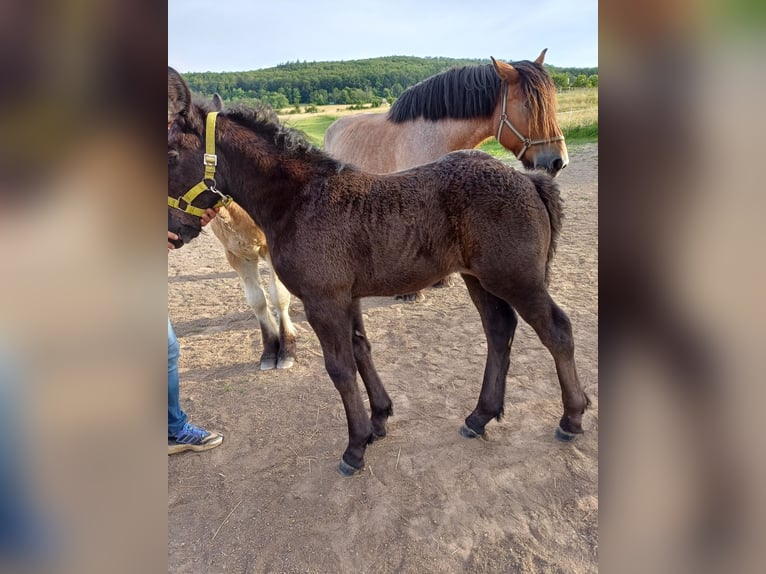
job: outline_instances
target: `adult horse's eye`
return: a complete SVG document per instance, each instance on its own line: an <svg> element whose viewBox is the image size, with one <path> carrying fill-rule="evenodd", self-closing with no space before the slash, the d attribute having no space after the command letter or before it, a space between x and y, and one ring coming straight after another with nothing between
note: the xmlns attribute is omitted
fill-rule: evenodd
<svg viewBox="0 0 766 574"><path fill-rule="evenodd" d="M179 156L179 152L175 150L169 150L168 153L168 165L174 165L178 160Z"/></svg>

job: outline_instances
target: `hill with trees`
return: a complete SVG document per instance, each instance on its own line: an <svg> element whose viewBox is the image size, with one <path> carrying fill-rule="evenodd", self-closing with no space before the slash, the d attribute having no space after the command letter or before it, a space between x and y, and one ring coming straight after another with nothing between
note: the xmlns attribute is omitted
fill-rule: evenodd
<svg viewBox="0 0 766 574"><path fill-rule="evenodd" d="M344 104L359 105L366 104L379 105L384 101L392 102L407 88L428 77L453 67L490 63L489 59L426 58L402 56L391 56L360 60L321 62L293 62L266 69L238 72L201 72L183 74L192 92L208 97L218 92L225 101L232 103L247 103L256 100L265 101L276 109L303 104L310 105ZM545 65L558 88L598 86L598 68L561 68Z"/></svg>

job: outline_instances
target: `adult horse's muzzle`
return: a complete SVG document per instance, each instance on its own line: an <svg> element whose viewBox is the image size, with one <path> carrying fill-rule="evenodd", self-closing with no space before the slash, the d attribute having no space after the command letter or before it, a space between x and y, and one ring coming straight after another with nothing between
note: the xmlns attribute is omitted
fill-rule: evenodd
<svg viewBox="0 0 766 574"><path fill-rule="evenodd" d="M517 158L528 169L544 169L554 178L568 163L568 155L566 151L565 138L561 135L539 139L532 139L523 135L512 123L507 114L507 104L508 84L504 82L504 91L501 115L496 136L496 140L500 143L503 129L507 127L521 142L522 146L519 152L514 152ZM529 157L534 152L534 158ZM542 149L535 146L543 146Z"/></svg>
<svg viewBox="0 0 766 574"><path fill-rule="evenodd" d="M532 160L532 165L533 169L543 169L554 178L568 165L568 155L566 151L563 152L563 156L558 150L551 150L550 152L546 151L542 151L536 154Z"/></svg>

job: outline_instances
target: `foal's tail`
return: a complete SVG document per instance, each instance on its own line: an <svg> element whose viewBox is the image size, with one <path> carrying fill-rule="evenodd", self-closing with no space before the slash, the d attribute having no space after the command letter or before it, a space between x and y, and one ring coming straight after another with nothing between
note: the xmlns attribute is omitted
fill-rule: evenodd
<svg viewBox="0 0 766 574"><path fill-rule="evenodd" d="M563 203L560 196L559 188L553 178L542 172L528 172L527 174L533 182L539 195L543 202L549 215L551 231L551 238L548 249L545 274L545 283L547 287L549 278L551 262L557 247L557 242L561 230L563 215Z"/></svg>

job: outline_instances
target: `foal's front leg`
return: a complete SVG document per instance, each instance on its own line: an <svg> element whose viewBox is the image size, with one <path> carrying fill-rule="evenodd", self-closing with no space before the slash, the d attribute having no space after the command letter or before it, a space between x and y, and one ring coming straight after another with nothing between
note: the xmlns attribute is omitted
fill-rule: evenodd
<svg viewBox="0 0 766 574"><path fill-rule="evenodd" d="M349 441L338 467L342 475L350 476L364 468L364 454L366 447L373 439L372 425L365 409L360 391L356 382L356 371L352 338L353 313L351 300L342 303L321 297L313 298L304 296L303 301L307 319L318 336L323 352L326 369L341 397L347 418Z"/></svg>

